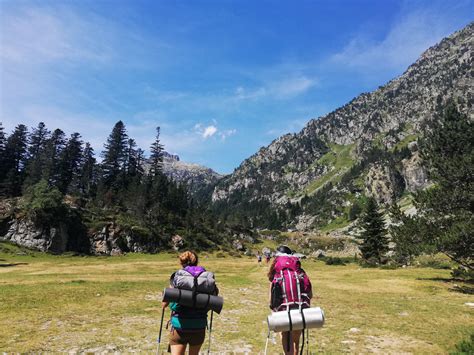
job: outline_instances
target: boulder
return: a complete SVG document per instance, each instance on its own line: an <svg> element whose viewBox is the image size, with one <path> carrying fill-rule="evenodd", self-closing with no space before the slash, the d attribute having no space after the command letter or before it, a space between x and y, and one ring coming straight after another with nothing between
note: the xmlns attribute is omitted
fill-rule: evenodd
<svg viewBox="0 0 474 355"><path fill-rule="evenodd" d="M177 235L172 236L171 241L170 243L173 250L178 251L184 244L184 240L181 236L176 234Z"/></svg>

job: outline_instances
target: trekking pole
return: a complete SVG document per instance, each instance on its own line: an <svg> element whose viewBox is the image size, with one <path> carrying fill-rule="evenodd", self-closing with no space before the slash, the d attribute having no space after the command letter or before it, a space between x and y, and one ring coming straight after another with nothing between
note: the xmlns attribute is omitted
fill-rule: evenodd
<svg viewBox="0 0 474 355"><path fill-rule="evenodd" d="M215 312L211 311L210 323L209 330L208 348L208 350L207 354L209 355L210 354L211 344L212 325L213 323L213 313Z"/></svg>
<svg viewBox="0 0 474 355"><path fill-rule="evenodd" d="M310 354L309 349L309 328L307 328L306 331L307 335L306 333L306 354L308 355Z"/></svg>
<svg viewBox="0 0 474 355"><path fill-rule="evenodd" d="M268 344L270 337L270 329L269 329L266 341L264 355L267 355Z"/></svg>
<svg viewBox="0 0 474 355"><path fill-rule="evenodd" d="M160 347L162 332L164 316L165 311L165 307L162 307L162 311L160 325L159 335L157 340L158 342L157 351L157 355L161 354L160 353Z"/></svg>

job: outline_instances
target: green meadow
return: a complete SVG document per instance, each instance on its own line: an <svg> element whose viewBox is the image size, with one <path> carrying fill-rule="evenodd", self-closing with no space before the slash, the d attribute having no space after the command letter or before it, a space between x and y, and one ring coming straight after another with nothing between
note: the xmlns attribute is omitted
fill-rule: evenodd
<svg viewBox="0 0 474 355"><path fill-rule="evenodd" d="M6 246L0 254L0 352L77 352L152 351L156 349L156 340L159 329L161 292L168 283L169 276L178 267L176 254L165 253L158 255L131 254L117 257L56 256L31 252L21 255ZM325 328L310 330L310 351L329 353L351 352L358 353L376 352L383 353L448 353L454 350L456 344L474 332L474 309L465 303L474 302L474 295L459 290L470 286L450 280L450 270L426 268L406 268L393 270L361 267L355 263L331 266L317 260L303 260L303 266L311 278L316 296L312 303L323 308L326 315ZM201 264L215 273L220 290L225 299L223 313L214 317L212 353L263 353L267 333L268 297L267 265L258 266L254 258L225 256L221 254L201 254ZM280 349L279 336L272 334L268 353L278 353ZM161 350L166 350L167 336Z"/></svg>

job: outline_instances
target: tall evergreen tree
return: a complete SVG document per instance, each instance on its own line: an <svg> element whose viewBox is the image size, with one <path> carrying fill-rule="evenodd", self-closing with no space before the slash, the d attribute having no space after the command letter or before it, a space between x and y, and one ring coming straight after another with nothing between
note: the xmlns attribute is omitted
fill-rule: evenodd
<svg viewBox="0 0 474 355"><path fill-rule="evenodd" d="M33 128L33 132L29 135L28 160L26 168L26 172L25 187L30 186L37 183L41 179L46 157L44 153L46 147L46 143L50 135L50 131L48 130L43 122L40 122L37 127L38 128Z"/></svg>
<svg viewBox="0 0 474 355"><path fill-rule="evenodd" d="M362 230L359 236L363 241L360 247L363 259L370 264L381 264L383 261L383 257L388 250L388 240L386 236L385 222L384 222L382 214L378 211L378 207L375 199L369 198L363 215L360 220L360 226Z"/></svg>
<svg viewBox="0 0 474 355"><path fill-rule="evenodd" d="M19 124L8 138L6 142L5 151L5 163L4 167L6 174L1 186L4 194L16 196L20 194L24 178L25 166L27 158L27 128L24 124Z"/></svg>
<svg viewBox="0 0 474 355"><path fill-rule="evenodd" d="M126 156L127 143L128 135L127 137L125 126L122 121L118 121L115 125L104 146L102 167L103 177L105 184L116 188L118 184L118 178L124 167Z"/></svg>
<svg viewBox="0 0 474 355"><path fill-rule="evenodd" d="M66 146L66 142L65 133L60 129L55 129L52 134L50 138L46 141L45 146L44 154L45 156L44 160L45 162L42 174L42 179L46 180L51 186L55 185L59 182L60 178L60 171L59 164L62 153Z"/></svg>
<svg viewBox="0 0 474 355"><path fill-rule="evenodd" d="M92 193L93 188L96 182L95 172L95 168L96 160L94 156L94 151L89 142L87 142L83 151L81 162L80 170L79 191L86 197L90 197Z"/></svg>
<svg viewBox="0 0 474 355"><path fill-rule="evenodd" d="M131 138L129 138L127 142L127 146L125 156L125 167L124 169L128 177L133 177L137 175L137 152L136 148L137 146L135 140Z"/></svg>
<svg viewBox="0 0 474 355"><path fill-rule="evenodd" d="M137 175L140 177L142 177L144 173L144 168L145 158L144 151L140 148L138 148L136 152L136 161Z"/></svg>
<svg viewBox="0 0 474 355"><path fill-rule="evenodd" d="M0 165L3 169L0 169L0 184L4 179L7 173L6 168L6 163L7 165L6 158L6 144L7 142L2 123L0 121Z"/></svg>
<svg viewBox="0 0 474 355"><path fill-rule="evenodd" d="M82 143L80 133L73 133L67 143L59 158L59 172L57 186L62 193L66 193L70 191L77 191L79 186L80 174L79 168L80 168L82 156Z"/></svg>
<svg viewBox="0 0 474 355"><path fill-rule="evenodd" d="M393 233L396 244L410 243L425 246L422 250L405 248L415 255L423 250L443 253L466 268L474 270L474 123L465 115L460 113L453 102L449 102L441 116L434 119L429 130L420 142L420 151L430 179L434 183L432 187L418 193L415 197L415 206L418 212L415 217L399 216L399 223Z"/></svg>
<svg viewBox="0 0 474 355"><path fill-rule="evenodd" d="M151 154L150 158L151 162L150 175L155 176L161 173L162 172L163 162L163 155L164 147L161 142L160 139L160 127L156 127L156 135L154 143L152 144L150 148Z"/></svg>

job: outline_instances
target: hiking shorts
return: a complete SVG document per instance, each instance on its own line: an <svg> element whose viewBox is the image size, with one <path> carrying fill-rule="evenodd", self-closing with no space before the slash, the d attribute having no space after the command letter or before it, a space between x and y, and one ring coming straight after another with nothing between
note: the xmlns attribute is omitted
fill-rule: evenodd
<svg viewBox="0 0 474 355"><path fill-rule="evenodd" d="M203 344L205 339L205 329L193 330L189 330L183 331L172 328L170 333L169 344L172 345L184 345L188 344L194 346Z"/></svg>

